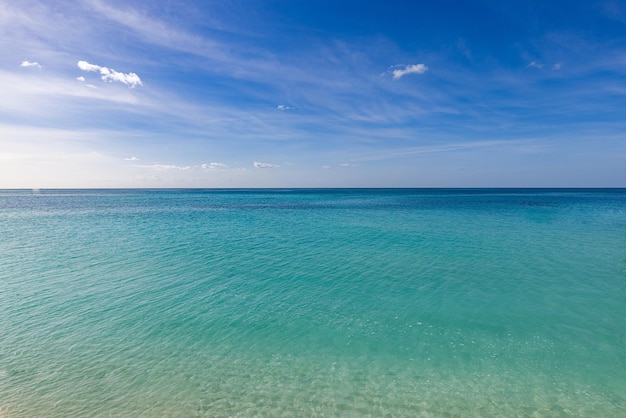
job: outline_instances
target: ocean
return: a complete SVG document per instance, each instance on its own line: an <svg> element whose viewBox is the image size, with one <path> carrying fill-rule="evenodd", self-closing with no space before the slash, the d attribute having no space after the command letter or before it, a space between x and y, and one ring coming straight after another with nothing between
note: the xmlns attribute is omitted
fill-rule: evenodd
<svg viewBox="0 0 626 418"><path fill-rule="evenodd" d="M298 417L303 416L348 417L626 417L626 189L360 189L184 190L8 190L0 191L0 417Z"/></svg>

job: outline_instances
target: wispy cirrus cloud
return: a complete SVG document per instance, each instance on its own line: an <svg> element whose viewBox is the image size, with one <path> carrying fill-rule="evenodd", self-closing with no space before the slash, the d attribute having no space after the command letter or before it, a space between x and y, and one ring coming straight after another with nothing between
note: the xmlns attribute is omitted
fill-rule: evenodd
<svg viewBox="0 0 626 418"><path fill-rule="evenodd" d="M543 70L545 66L544 64L536 61L532 61L528 64L527 64L525 68L534 68L539 70ZM560 62L556 62L558 63L554 63L551 67L548 67L553 71L557 71L561 69L562 67L562 63Z"/></svg>
<svg viewBox="0 0 626 418"><path fill-rule="evenodd" d="M136 87L138 85L143 85L141 79L137 74L132 72L128 73L124 73L105 67L89 63L85 61L78 61L77 65L81 70L89 72L100 72L102 80L111 82L115 81L120 82L132 88Z"/></svg>
<svg viewBox="0 0 626 418"><path fill-rule="evenodd" d="M34 120L39 121L39 126L46 124L52 128L59 129L64 128L66 122L72 125L77 121L77 113L84 111L86 104L85 100L89 101L88 106L99 113L110 110L121 109L116 106L127 106L125 110L137 111L143 109L138 105L141 101L140 95L134 94L135 90L126 88L112 89L97 89L88 84L79 82L72 78L72 74L64 75L57 74L52 71L44 71L48 74L38 71L26 71L8 72L0 69L0 85L2 89L0 96L0 113L3 113L5 118L10 116L15 121L23 120L27 124ZM81 122L84 130L86 126L94 127L93 120ZM0 121L7 120L0 117Z"/></svg>
<svg viewBox="0 0 626 418"><path fill-rule="evenodd" d="M404 68L392 70L392 74L394 79L399 79L406 75L411 74L422 74L428 71L428 67L422 63L417 64L407 65Z"/></svg>
<svg viewBox="0 0 626 418"><path fill-rule="evenodd" d="M116 7L109 2L105 2L98 0L90 0L90 7L101 16L131 30L140 38L146 42L157 45L206 57L218 61L231 61L231 53L219 43L213 40L176 27L166 20L151 17L137 9L131 7L121 8Z"/></svg>

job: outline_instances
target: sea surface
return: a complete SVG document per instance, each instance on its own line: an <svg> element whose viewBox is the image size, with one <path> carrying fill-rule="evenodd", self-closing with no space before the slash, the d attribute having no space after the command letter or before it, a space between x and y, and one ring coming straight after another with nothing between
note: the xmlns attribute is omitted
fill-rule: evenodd
<svg viewBox="0 0 626 418"><path fill-rule="evenodd" d="M8 190L0 191L0 417L299 417L303 416L346 417L626 417L626 189L408 189L304 190Z"/></svg>

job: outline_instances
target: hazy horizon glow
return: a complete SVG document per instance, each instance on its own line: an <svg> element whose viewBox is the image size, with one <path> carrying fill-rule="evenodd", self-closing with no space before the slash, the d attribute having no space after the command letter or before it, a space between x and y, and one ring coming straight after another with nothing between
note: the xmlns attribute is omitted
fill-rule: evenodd
<svg viewBox="0 0 626 418"><path fill-rule="evenodd" d="M0 86L0 188L149 187L626 187L626 5L617 1L581 2L498 1L458 2L291 1L283 0L232 2L80 0L70 1L0 0Z"/></svg>

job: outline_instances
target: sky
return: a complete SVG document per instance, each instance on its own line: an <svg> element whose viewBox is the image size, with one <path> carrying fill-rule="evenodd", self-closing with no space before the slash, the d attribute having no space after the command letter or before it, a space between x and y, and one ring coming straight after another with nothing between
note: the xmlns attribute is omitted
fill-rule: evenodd
<svg viewBox="0 0 626 418"><path fill-rule="evenodd" d="M519 1L221 0L217 1L177 0L0 0L0 188L315 187L626 187L626 1Z"/></svg>

